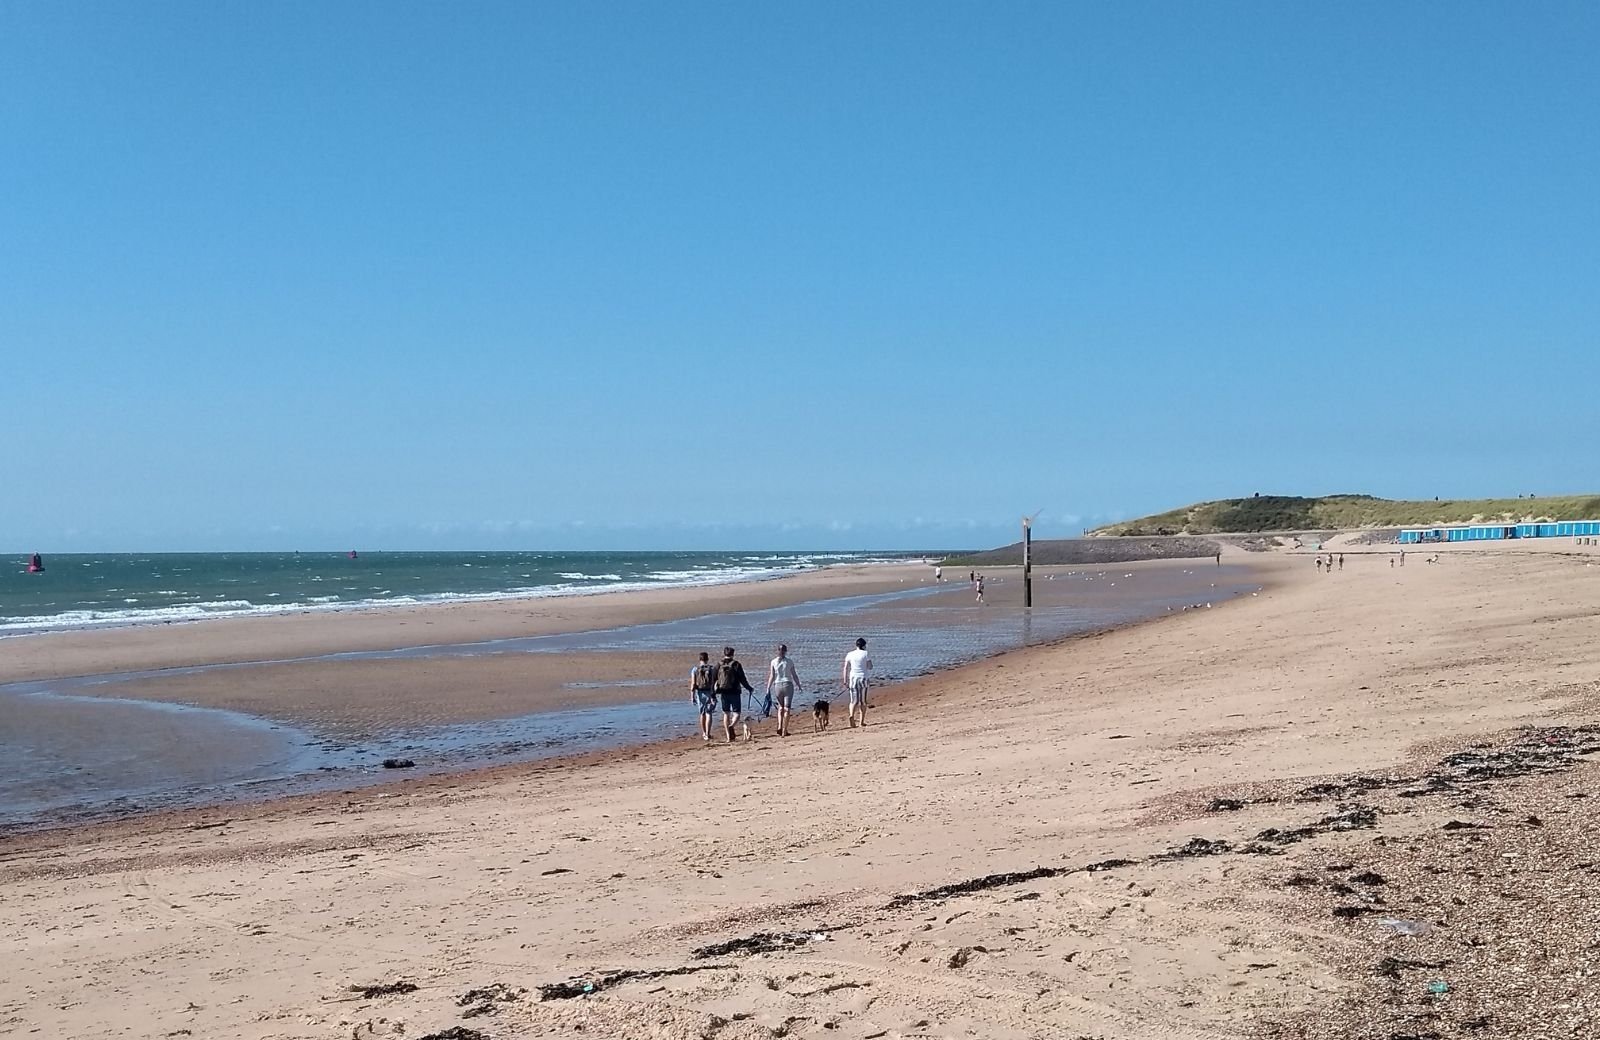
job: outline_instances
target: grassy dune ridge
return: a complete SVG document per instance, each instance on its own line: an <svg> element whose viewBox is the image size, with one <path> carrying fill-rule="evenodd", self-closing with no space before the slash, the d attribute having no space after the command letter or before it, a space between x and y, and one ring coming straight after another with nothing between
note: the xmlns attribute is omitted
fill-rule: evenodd
<svg viewBox="0 0 1600 1040"><path fill-rule="evenodd" d="M1600 494L1502 499L1405 501L1350 494L1319 497L1265 496L1204 502L1154 515L1107 525L1089 532L1093 536L1203 535L1276 531L1337 530L1481 522L1600 519Z"/></svg>

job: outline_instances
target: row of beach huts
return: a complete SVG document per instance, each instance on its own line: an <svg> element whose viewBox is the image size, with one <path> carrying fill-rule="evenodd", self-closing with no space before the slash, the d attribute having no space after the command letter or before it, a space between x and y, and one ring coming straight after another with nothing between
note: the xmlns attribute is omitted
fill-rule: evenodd
<svg viewBox="0 0 1600 1040"><path fill-rule="evenodd" d="M1600 536L1600 520L1444 525L1402 529L1396 540L1402 544L1541 538Z"/></svg>

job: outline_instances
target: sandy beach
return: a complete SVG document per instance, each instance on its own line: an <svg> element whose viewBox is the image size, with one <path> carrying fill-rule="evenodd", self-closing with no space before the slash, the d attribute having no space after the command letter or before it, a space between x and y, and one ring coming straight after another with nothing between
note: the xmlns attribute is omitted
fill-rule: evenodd
<svg viewBox="0 0 1600 1040"><path fill-rule="evenodd" d="M1587 742L1600 656L1600 571L1572 553L1452 553L1436 565L1349 552L1343 571L1323 576L1304 555L1256 555L1264 591L1219 607L991 659L901 684L877 702L870 725L725 746L666 745L384 787L15 836L0 846L0 1025L19 1034L84 1037L403 1037L646 1036L663 1038L904 1037L1579 1036L1596 1018L1578 980L1595 965L1591 866L1580 848L1589 818ZM80 662L216 660L295 654L318 639L312 619L197 651L146 632L84 634ZM1441 758L1481 742L1539 770L1439 774ZM337 636L337 646L381 646L386 623L374 619ZM47 674L62 665L45 652L6 662L12 676ZM486 631L542 624L515 606ZM1561 909L1562 929L1513 928ZM1409 936L1379 922L1390 917L1426 926ZM553 610L596 610L577 599Z"/></svg>

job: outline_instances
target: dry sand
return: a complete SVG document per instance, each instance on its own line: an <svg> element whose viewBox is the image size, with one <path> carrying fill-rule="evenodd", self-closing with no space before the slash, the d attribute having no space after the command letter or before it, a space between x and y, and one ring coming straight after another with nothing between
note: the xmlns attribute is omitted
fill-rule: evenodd
<svg viewBox="0 0 1600 1040"><path fill-rule="evenodd" d="M1403 785L1291 799L1313 776L1409 774L1450 748L1531 720L1582 719L1600 662L1600 571L1569 555L1453 553L1438 566L1348 554L1344 571L1324 577L1299 556L1262 559L1275 578L1260 596L1096 637L1015 653L900 686L875 709L872 726L727 747L665 747L264 806L184 813L10 839L0 850L0 1029L67 1037L421 1037L455 1028L493 1037L1090 1037L1375 1036L1350 1011L1370 994L1370 964L1382 956L1428 960L1365 914L1335 918L1323 890L1285 882L1343 862L1398 873L1397 849L1451 872L1442 824L1461 811L1445 794L1403 799ZM1506 965L1563 979L1548 1028L1518 1032L1516 989L1481 1022L1438 1015L1488 971L1409 1011L1424 969L1402 968L1396 1004L1412 1035L1575 1036L1594 1019L1570 983L1587 964L1567 941L1544 947L1526 928ZM1514 820L1528 798L1549 818L1592 768L1572 754L1564 772L1484 788L1482 809ZM1404 893L1431 914L1507 879L1482 871ZM1547 829L1543 879L1581 862L1567 821ZM539 987L571 979L594 995L540 1000ZM1214 794L1282 798L1208 814ZM416 990L366 998L349 988L396 981ZM1305 841L1259 840L1309 824ZM971 892L938 887L982 878Z"/></svg>

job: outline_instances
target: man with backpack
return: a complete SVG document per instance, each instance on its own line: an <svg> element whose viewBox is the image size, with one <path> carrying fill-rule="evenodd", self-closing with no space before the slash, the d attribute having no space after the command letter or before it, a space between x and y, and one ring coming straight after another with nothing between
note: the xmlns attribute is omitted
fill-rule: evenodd
<svg viewBox="0 0 1600 1040"><path fill-rule="evenodd" d="M697 705L700 731L704 741L711 741L710 730L712 714L715 709L716 699L714 689L717 669L710 663L708 653L702 651L699 655L699 661L691 670L689 681L691 701Z"/></svg>
<svg viewBox="0 0 1600 1040"><path fill-rule="evenodd" d="M724 647L722 660L717 666L714 686L720 705L727 742L733 743L735 728L739 724L742 708L742 692L754 693L753 687L748 681L741 663L734 658L734 647Z"/></svg>

